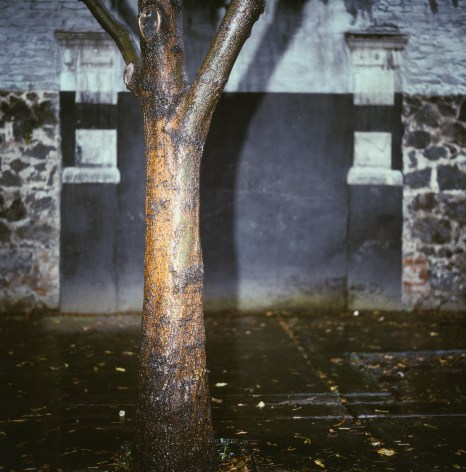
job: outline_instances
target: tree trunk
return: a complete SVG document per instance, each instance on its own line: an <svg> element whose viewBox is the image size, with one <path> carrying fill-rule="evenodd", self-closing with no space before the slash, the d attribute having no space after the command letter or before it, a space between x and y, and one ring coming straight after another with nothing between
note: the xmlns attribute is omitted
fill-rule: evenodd
<svg viewBox="0 0 466 472"><path fill-rule="evenodd" d="M100 0L83 0L97 20L115 41L121 51L126 64L124 79L127 86L139 99L143 110L146 157L146 233L143 313L138 405L134 468L139 472L212 472L216 469L209 395L207 381L203 316L203 283L204 275L199 233L199 198L200 162L212 115L237 57L254 24L264 9L264 0L232 0L192 85L188 86L186 78L182 27L182 0L139 0L140 54L126 27L117 21Z"/></svg>
<svg viewBox="0 0 466 472"><path fill-rule="evenodd" d="M145 280L139 386L137 454L137 470L164 472L209 472L215 470L210 405L207 382L203 314L203 265L199 234L199 175L202 147L191 145L180 129L173 128L163 119L154 119L151 109L143 108L146 146L146 219Z"/></svg>

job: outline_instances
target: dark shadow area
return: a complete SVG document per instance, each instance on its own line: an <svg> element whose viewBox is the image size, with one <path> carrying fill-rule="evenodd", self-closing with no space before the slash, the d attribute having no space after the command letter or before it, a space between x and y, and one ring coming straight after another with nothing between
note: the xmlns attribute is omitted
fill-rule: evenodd
<svg viewBox="0 0 466 472"><path fill-rule="evenodd" d="M351 164L353 136L352 99L351 95L297 94L272 94L237 93L224 95L217 111L206 150L202 171L202 216L206 266L206 289L209 300L223 293L237 300L239 287L242 307L251 302L267 307L305 306L342 308L346 301L346 232L348 209L346 175ZM248 128L243 130L244 123L250 117Z"/></svg>
<svg viewBox="0 0 466 472"><path fill-rule="evenodd" d="M263 98L263 94L223 94L215 112L205 149L201 167L201 232L206 282L206 299L212 297L221 302L223 309L233 309L237 308L238 265L235 236L236 220L236 200L238 167L244 140L246 139L251 119L258 108Z"/></svg>
<svg viewBox="0 0 466 472"><path fill-rule="evenodd" d="M118 122L117 126L118 138L118 166L121 175L121 179L117 189L119 217L117 223L117 234L118 244L116 250L116 266L118 281L118 308L123 311L142 309L143 291L145 228L145 157L142 115L139 103L135 97L128 93L120 93L118 105Z"/></svg>
<svg viewBox="0 0 466 472"><path fill-rule="evenodd" d="M129 28L136 39L139 33L137 13L128 5L128 0L111 0L111 5L113 10L123 19L125 23Z"/></svg>
<svg viewBox="0 0 466 472"><path fill-rule="evenodd" d="M115 252L117 241L115 229L118 213L115 185L89 184L64 184L62 189L61 212L62 229L61 234L61 309L65 312L85 312L92 313L96 311L97 306L102 313L114 313L117 309L117 273L115 269Z"/></svg>

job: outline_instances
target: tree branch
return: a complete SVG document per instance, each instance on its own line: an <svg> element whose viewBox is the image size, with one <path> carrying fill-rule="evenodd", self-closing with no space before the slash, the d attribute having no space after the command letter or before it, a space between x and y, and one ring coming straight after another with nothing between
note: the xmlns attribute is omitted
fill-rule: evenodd
<svg viewBox="0 0 466 472"><path fill-rule="evenodd" d="M264 10L265 0L232 0L224 17L193 83L185 98L183 105L180 110L181 118L184 129L191 129L196 132L203 132L207 134L213 112L226 84L231 71L238 55L245 42L250 35L253 26Z"/></svg>
<svg viewBox="0 0 466 472"><path fill-rule="evenodd" d="M114 40L122 55L126 65L135 64L139 61L139 50L128 28L117 20L109 10L102 4L100 0L80 0L84 3L95 18L102 27L110 36Z"/></svg>

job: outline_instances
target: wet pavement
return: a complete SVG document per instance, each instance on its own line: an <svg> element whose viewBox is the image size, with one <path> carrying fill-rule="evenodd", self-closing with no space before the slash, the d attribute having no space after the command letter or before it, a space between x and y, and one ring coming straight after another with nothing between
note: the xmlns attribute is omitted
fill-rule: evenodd
<svg viewBox="0 0 466 472"><path fill-rule="evenodd" d="M466 314L445 314L373 313L299 314L284 312L250 314L211 314L206 317L209 374L215 430L218 438L246 441L253 453L257 472L332 471L445 471L466 470ZM115 456L122 456L119 448L131 440L135 410L139 317L134 315L96 316L5 316L0 319L0 471L115 470Z"/></svg>

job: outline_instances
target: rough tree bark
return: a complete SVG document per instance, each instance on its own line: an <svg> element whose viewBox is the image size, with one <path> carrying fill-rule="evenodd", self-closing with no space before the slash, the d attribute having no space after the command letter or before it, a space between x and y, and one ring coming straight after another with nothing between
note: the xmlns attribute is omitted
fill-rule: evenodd
<svg viewBox="0 0 466 472"><path fill-rule="evenodd" d="M210 472L216 469L206 368L203 310L203 285L204 275L199 232L199 182L200 162L212 115L240 49L250 34L253 25L263 11L265 0L232 0L192 85L188 86L185 65L182 24L182 0L139 0L140 54L127 28L116 20L99 0L83 0L96 19L115 41L121 51L126 64L124 79L127 86L139 99L143 110L146 162L146 214L145 279L140 362L140 379L135 447L135 467L137 471L176 472Z"/></svg>

